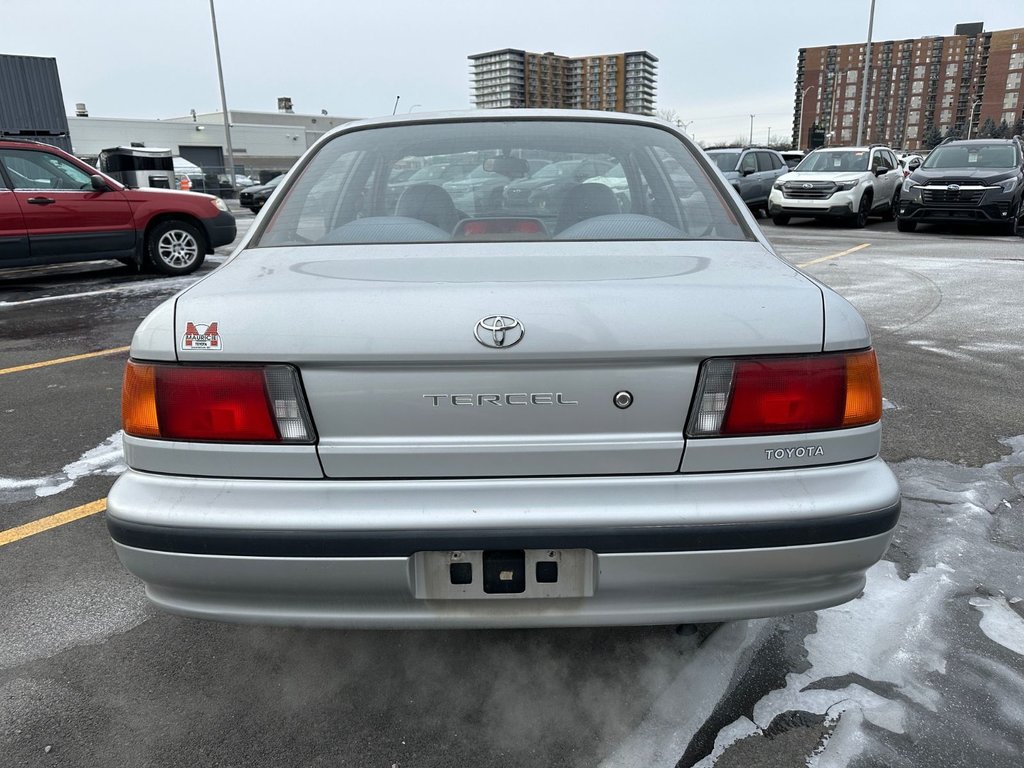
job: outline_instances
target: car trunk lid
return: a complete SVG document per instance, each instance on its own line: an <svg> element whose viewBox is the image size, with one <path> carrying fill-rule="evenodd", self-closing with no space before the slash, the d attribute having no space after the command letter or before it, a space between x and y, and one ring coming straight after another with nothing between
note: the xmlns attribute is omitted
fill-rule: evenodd
<svg viewBox="0 0 1024 768"><path fill-rule="evenodd" d="M419 245L271 248L248 250L180 296L175 313L179 360L193 362L286 362L298 366L319 438L318 452L328 477L461 477L663 473L677 471L685 445L684 428L701 361L709 356L820 352L823 338L822 297L816 285L753 242L572 243L534 244ZM200 332L215 322L219 348L184 347L190 326ZM524 333L518 344L519 326L505 330L505 346L497 346L495 317L518 320Z"/></svg>

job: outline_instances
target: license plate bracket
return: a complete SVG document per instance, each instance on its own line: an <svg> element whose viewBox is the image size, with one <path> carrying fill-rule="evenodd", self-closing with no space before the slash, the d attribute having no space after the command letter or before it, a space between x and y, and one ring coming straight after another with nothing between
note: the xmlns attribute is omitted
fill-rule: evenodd
<svg viewBox="0 0 1024 768"><path fill-rule="evenodd" d="M434 600L467 599L580 598L593 596L596 586L595 554L586 549L549 550L463 550L420 552L413 556L415 594L418 599Z"/></svg>

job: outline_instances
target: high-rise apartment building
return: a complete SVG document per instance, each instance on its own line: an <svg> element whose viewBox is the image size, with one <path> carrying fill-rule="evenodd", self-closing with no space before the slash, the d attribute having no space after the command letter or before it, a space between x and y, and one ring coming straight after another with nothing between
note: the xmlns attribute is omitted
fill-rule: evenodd
<svg viewBox="0 0 1024 768"><path fill-rule="evenodd" d="M1021 89L1024 68L1024 28L985 32L982 23L956 25L953 35L873 43L862 143L880 143L910 149L921 148L926 134L933 127L944 135L951 130L974 136L989 118L998 125L1002 120L1012 127L1024 116L1024 100ZM863 76L865 44L850 44L799 49L795 93L793 134L801 148L808 147L810 131L815 124L824 132L829 144L851 144L856 140Z"/></svg>
<svg viewBox="0 0 1024 768"><path fill-rule="evenodd" d="M525 107L590 109L654 115L657 57L646 51L579 57L567 57L550 52L536 53L513 49L503 49L468 56L472 70L474 102L477 108Z"/></svg>

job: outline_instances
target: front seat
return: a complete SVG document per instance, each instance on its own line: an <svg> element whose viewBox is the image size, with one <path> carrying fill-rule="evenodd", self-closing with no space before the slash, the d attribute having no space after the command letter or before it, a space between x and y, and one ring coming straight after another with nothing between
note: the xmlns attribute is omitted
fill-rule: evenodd
<svg viewBox="0 0 1024 768"><path fill-rule="evenodd" d="M554 232L558 234L569 227L589 218L620 213L620 209L614 194L608 186L598 183L584 183L571 188L563 196Z"/></svg>
<svg viewBox="0 0 1024 768"><path fill-rule="evenodd" d="M418 184L409 187L403 192L397 204L395 215L419 219L442 229L450 234L458 222L460 217L449 194L445 190L438 186L430 184Z"/></svg>

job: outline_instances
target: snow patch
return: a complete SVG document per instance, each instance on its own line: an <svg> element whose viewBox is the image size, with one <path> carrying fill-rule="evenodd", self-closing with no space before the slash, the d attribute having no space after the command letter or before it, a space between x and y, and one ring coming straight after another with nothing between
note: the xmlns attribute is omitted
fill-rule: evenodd
<svg viewBox="0 0 1024 768"><path fill-rule="evenodd" d="M1005 598L1001 597L975 597L970 599L970 604L981 611L980 628L989 639L1018 654L1024 656L1024 619L1010 607Z"/></svg>
<svg viewBox="0 0 1024 768"><path fill-rule="evenodd" d="M101 444L87 451L78 459L66 465L61 472L53 475L24 479L0 477L0 502L24 500L24 491L33 491L36 497L48 497L65 491L73 487L76 481L84 477L100 475L119 475L127 469L124 460L122 444L122 432L118 431L109 437Z"/></svg>

